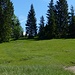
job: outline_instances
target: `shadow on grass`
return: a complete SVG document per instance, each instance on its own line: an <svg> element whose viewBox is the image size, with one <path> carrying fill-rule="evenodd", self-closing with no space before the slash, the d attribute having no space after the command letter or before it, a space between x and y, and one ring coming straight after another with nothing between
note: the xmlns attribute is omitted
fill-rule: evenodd
<svg viewBox="0 0 75 75"><path fill-rule="evenodd" d="M36 37L30 38L26 37L22 37L17 40L24 40L35 41L41 41Z"/></svg>
<svg viewBox="0 0 75 75"><path fill-rule="evenodd" d="M71 39L75 39L75 38L51 38L53 39L45 38L41 39L37 37L27 38L29 37L20 37L19 39L15 39L13 38L9 41L12 41L23 40L36 41L40 41L47 40L60 39L64 40Z"/></svg>

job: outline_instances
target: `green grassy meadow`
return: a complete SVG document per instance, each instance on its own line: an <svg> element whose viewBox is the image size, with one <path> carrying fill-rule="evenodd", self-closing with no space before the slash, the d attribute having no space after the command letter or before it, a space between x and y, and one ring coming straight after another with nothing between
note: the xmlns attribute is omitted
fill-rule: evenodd
<svg viewBox="0 0 75 75"><path fill-rule="evenodd" d="M5 43L1 43L0 46L0 75L75 75L75 74L72 73L72 72L64 70L63 66L64 67L73 66L75 65L75 39L53 39L51 40L21 40L13 41Z"/></svg>

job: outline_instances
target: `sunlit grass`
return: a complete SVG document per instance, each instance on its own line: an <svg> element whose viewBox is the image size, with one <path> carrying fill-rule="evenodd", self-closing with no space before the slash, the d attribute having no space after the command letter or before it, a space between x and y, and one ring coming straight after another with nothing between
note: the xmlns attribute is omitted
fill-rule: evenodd
<svg viewBox="0 0 75 75"><path fill-rule="evenodd" d="M0 75L73 75L73 74L69 72L64 70L63 67L66 66L71 66L75 65L75 40L73 39L55 39L51 40L37 40L39 41L33 40L22 40L12 41L8 43L4 43L0 44Z"/></svg>
<svg viewBox="0 0 75 75"><path fill-rule="evenodd" d="M0 66L0 75L74 75L74 74L68 71L66 71L59 66L50 65L48 66L43 66L40 65L36 66L19 66L21 67L16 66L12 67L14 66L10 67L12 66Z"/></svg>

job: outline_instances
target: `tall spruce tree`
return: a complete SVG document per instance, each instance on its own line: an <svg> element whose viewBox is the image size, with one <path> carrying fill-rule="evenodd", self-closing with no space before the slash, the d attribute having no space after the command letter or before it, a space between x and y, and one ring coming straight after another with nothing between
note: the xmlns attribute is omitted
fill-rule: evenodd
<svg viewBox="0 0 75 75"><path fill-rule="evenodd" d="M75 15L73 6L71 6L71 10L70 17L69 22L70 20L69 30L69 34L70 38L75 38L75 17L74 13Z"/></svg>
<svg viewBox="0 0 75 75"><path fill-rule="evenodd" d="M26 26L26 36L27 34L29 38L32 38L37 35L37 31L36 20L34 8L32 3L31 6L30 10L28 14Z"/></svg>
<svg viewBox="0 0 75 75"><path fill-rule="evenodd" d="M39 26L40 24L39 30L39 34L38 32L39 39L44 39L45 37L45 33L44 24L44 20L45 22L43 15L40 19L40 21Z"/></svg>
<svg viewBox="0 0 75 75"><path fill-rule="evenodd" d="M57 17L57 22L58 36L60 38L66 38L68 34L68 5L66 0L58 0L56 5Z"/></svg>
<svg viewBox="0 0 75 75"><path fill-rule="evenodd" d="M0 24L0 42L4 42L9 41L9 40L11 36L11 25L13 12L14 11L13 8L13 3L9 0L0 0L0 14L1 12L0 17L0 21L1 19Z"/></svg>
<svg viewBox="0 0 75 75"><path fill-rule="evenodd" d="M46 33L47 38L50 38L51 39L55 37L56 35L55 31L56 31L55 16L54 9L54 7L53 0L51 0L48 7L49 8L47 12L47 27L46 25L47 35Z"/></svg>

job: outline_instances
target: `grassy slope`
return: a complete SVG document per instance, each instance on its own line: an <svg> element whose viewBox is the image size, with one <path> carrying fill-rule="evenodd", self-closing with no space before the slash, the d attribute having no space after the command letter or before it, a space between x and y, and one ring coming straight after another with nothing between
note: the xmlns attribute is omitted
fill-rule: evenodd
<svg viewBox="0 0 75 75"><path fill-rule="evenodd" d="M4 43L0 44L0 75L73 75L73 74L69 72L62 69L63 66L70 66L75 65L75 40L73 39L57 39L59 40L54 39L52 40L37 41L31 40L24 40L12 41L8 43Z"/></svg>

